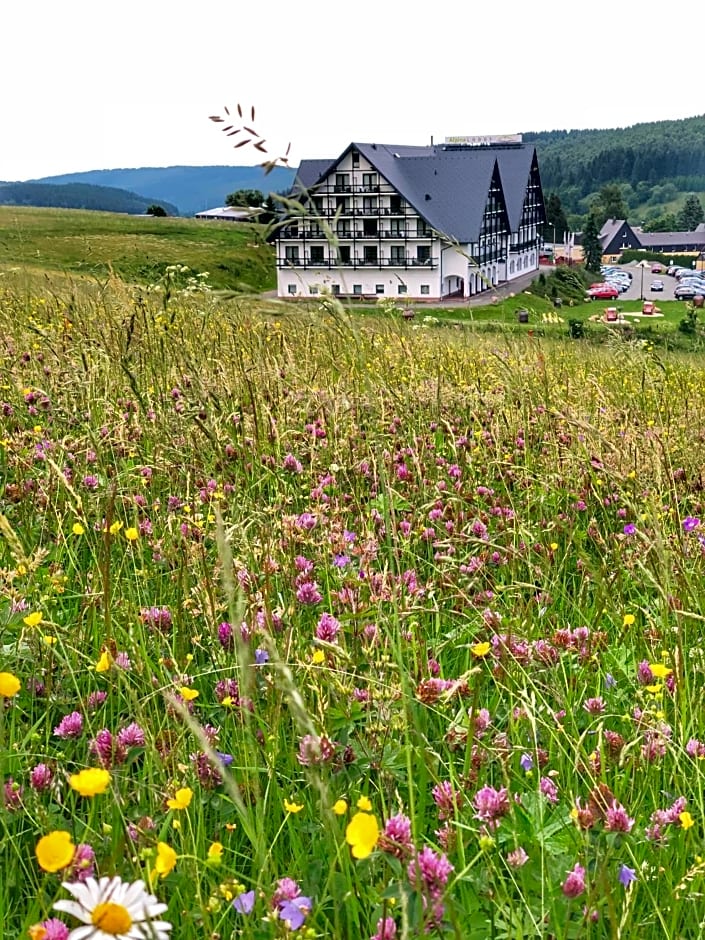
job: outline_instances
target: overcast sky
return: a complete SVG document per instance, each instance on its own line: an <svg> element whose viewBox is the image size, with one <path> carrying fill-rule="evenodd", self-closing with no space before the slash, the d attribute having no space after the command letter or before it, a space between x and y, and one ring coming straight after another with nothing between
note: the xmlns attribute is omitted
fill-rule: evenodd
<svg viewBox="0 0 705 940"><path fill-rule="evenodd" d="M249 146L236 150L208 117L239 104L256 106L255 128L275 157L291 142L291 166L303 158L336 157L352 141L423 145L453 135L480 135L556 129L605 128L704 115L702 0L682 0L669 23L669 9L632 2L532 3L527 0L393 0L356 0L350 4L316 0L196 0L6 0L0 11L0 180L20 180L84 170L123 167L260 163L263 158Z"/></svg>

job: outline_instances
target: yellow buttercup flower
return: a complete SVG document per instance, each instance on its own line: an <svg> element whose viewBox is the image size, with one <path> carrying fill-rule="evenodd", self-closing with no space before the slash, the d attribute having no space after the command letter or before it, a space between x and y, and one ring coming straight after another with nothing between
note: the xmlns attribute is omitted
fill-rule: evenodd
<svg viewBox="0 0 705 940"><path fill-rule="evenodd" d="M322 664L325 660L325 655L322 650L318 649L313 652L312 658L312 662L314 665L318 665Z"/></svg>
<svg viewBox="0 0 705 940"><path fill-rule="evenodd" d="M154 871L163 878L167 876L175 867L177 859L177 854L174 849L170 847L167 843L159 842L157 848L157 857L155 861Z"/></svg>
<svg viewBox="0 0 705 940"><path fill-rule="evenodd" d="M71 788L77 791L81 796L90 797L104 793L108 788L110 784L111 778L109 771L101 768L89 768L83 770L76 774L70 776L69 781Z"/></svg>
<svg viewBox="0 0 705 940"><path fill-rule="evenodd" d="M374 849L379 838L379 828L376 818L371 814L364 812L358 812L352 818L347 827L345 836L347 844L351 845L351 851L354 858L361 859L367 858Z"/></svg>
<svg viewBox="0 0 705 940"><path fill-rule="evenodd" d="M133 527L128 527L125 532L125 536L128 541L132 542L136 541L139 537L139 533L137 528Z"/></svg>
<svg viewBox="0 0 705 940"><path fill-rule="evenodd" d="M348 806L346 800L341 798L336 801L333 805L332 809L335 815L342 816L347 812Z"/></svg>
<svg viewBox="0 0 705 940"><path fill-rule="evenodd" d="M686 830L690 828L694 825L694 821L690 813L686 811L684 811L679 814L679 820L683 829Z"/></svg>
<svg viewBox="0 0 705 940"><path fill-rule="evenodd" d="M35 611L23 618L23 621L28 627L33 628L39 625L42 621L43 617L42 613L38 611Z"/></svg>
<svg viewBox="0 0 705 940"><path fill-rule="evenodd" d="M654 678L663 679L672 674L673 670L660 663L653 664L649 664L649 668Z"/></svg>
<svg viewBox="0 0 705 940"><path fill-rule="evenodd" d="M356 805L359 810L365 812L369 812L372 810L372 806L371 802L368 797L363 795L358 800Z"/></svg>
<svg viewBox="0 0 705 940"><path fill-rule="evenodd" d="M177 790L173 798L168 799L166 802L168 808L175 810L185 810L190 804L193 796L193 792L190 788L186 787Z"/></svg>
<svg viewBox="0 0 705 940"><path fill-rule="evenodd" d="M103 651L95 667L96 672L101 673L109 671L111 665L111 661L109 653L107 651Z"/></svg>
<svg viewBox="0 0 705 940"><path fill-rule="evenodd" d="M81 536L85 533L85 529L81 523L75 522L72 527L72 533L77 536Z"/></svg>
<svg viewBox="0 0 705 940"><path fill-rule="evenodd" d="M21 682L14 674L7 672L0 672L0 698L10 698L15 696L21 689Z"/></svg>
<svg viewBox="0 0 705 940"><path fill-rule="evenodd" d="M475 657L480 658L486 656L490 652L491 648L491 643L486 641L484 642L478 643L471 647L471 652Z"/></svg>
<svg viewBox="0 0 705 940"><path fill-rule="evenodd" d="M53 831L40 839L35 848L35 855L40 866L44 871L53 873L67 867L72 862L76 847L72 842L70 833L63 831Z"/></svg>
<svg viewBox="0 0 705 940"><path fill-rule="evenodd" d="M286 813L296 814L300 812L304 808L304 804L300 804L293 802L291 802L286 799L285 798L283 803Z"/></svg>
<svg viewBox="0 0 705 940"><path fill-rule="evenodd" d="M109 531L111 535L116 535L123 527L123 523L120 521L115 521L109 526Z"/></svg>
<svg viewBox="0 0 705 940"><path fill-rule="evenodd" d="M625 627L633 625L635 622L635 616L632 614L625 614L623 618L623 626Z"/></svg>
<svg viewBox="0 0 705 940"><path fill-rule="evenodd" d="M199 696L199 692L192 688L186 686L182 686L179 690L182 698L186 701L191 701L195 699Z"/></svg>
<svg viewBox="0 0 705 940"><path fill-rule="evenodd" d="M207 860L210 865L218 865L222 862L223 846L221 842L214 842L209 847L207 853Z"/></svg>

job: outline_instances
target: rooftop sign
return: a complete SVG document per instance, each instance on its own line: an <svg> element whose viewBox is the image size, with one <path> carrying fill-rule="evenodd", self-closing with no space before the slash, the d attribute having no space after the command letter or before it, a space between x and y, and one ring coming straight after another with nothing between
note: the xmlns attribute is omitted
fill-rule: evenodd
<svg viewBox="0 0 705 940"><path fill-rule="evenodd" d="M482 146L491 146L513 144L522 144L522 134L505 134L503 135L465 136L456 136L446 137L445 142L446 145Z"/></svg>

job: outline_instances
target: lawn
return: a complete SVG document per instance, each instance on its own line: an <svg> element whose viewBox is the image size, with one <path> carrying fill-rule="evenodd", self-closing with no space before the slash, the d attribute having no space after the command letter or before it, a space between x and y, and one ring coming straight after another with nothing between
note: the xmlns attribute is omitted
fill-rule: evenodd
<svg viewBox="0 0 705 940"><path fill-rule="evenodd" d="M565 331L527 336L351 314L333 301L316 310L230 299L180 288L154 295L115 280L99 285L17 272L0 280L4 372L0 389L0 939L138 935L179 938L407 938L692 938L704 920L705 718L702 711L705 538L702 467L705 463L705 370L698 356L669 354L616 332L609 347L565 341ZM103 932L75 932L78 915Z"/></svg>
<svg viewBox="0 0 705 940"><path fill-rule="evenodd" d="M103 280L112 273L127 281L146 286L157 283L170 265L185 265L195 274L208 272L208 282L213 289L248 291L270 290L276 285L273 250L264 240L260 226L177 218L158 218L89 211L0 206L0 270L15 267L61 272Z"/></svg>

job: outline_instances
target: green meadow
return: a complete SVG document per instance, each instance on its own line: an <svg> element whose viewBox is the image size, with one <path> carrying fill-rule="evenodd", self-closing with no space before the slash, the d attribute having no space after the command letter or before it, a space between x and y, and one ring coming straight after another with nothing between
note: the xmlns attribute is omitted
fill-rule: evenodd
<svg viewBox="0 0 705 940"><path fill-rule="evenodd" d="M2 209L0 276L0 936L4 940L311 938L496 940L700 937L705 930L705 716L702 709L705 546L705 367L694 334L679 331L683 303L666 314L669 341L588 321L603 305L561 306L527 294L458 315L420 308L409 322L394 308L363 311L324 297L317 305L291 306L232 293L245 274L217 283L217 270L271 250L229 228L172 220L87 218L72 235L58 211ZM569 319L585 322L587 336L570 338ZM257 287L274 283L270 260ZM517 324L519 308L530 309L530 323Z"/></svg>

